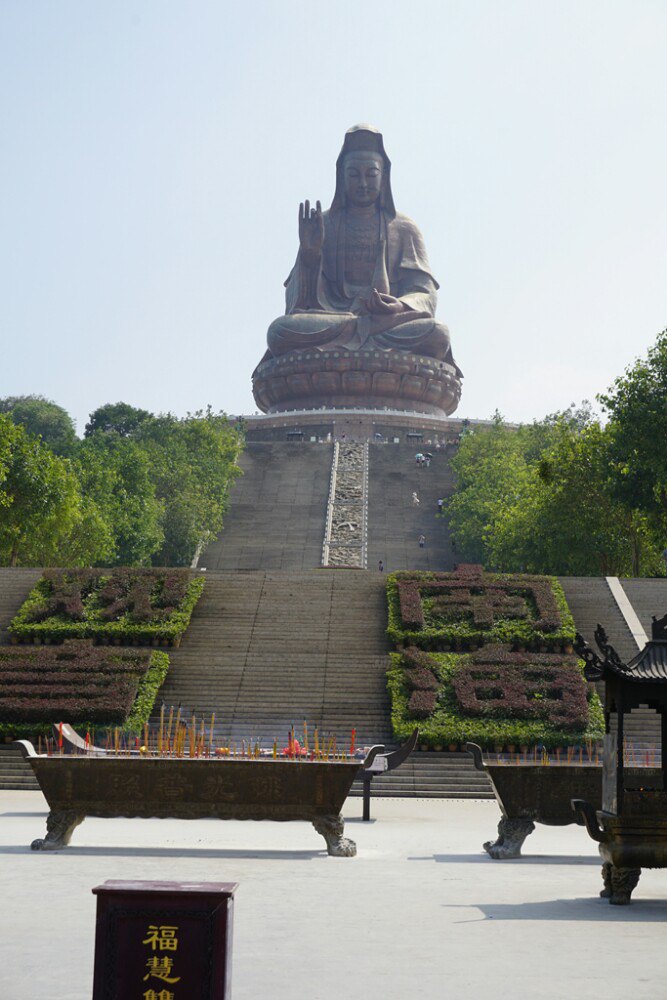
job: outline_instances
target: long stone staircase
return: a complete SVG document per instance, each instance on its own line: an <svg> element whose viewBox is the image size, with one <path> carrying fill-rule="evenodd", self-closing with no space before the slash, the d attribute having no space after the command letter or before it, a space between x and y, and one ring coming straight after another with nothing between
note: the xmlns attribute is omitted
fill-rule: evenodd
<svg viewBox="0 0 667 1000"><path fill-rule="evenodd" d="M321 565L334 444L303 442L250 442L239 461L245 475L238 479L232 491L230 507L221 536L204 551L198 565L211 570L294 570L314 568ZM433 450L429 467L416 465L415 454L419 449L428 450L426 445L379 443L368 444L368 568L375 569L381 559L387 572L400 569L451 570L457 561L444 517L438 516L437 499L447 497L454 489L453 473L446 452ZM427 538L423 550L419 546L420 534Z"/></svg>
<svg viewBox="0 0 667 1000"><path fill-rule="evenodd" d="M300 732L304 718L311 728L317 726L345 743L354 727L360 744L389 740L389 703L384 679L387 667L386 612L383 577L362 571L322 569L298 572L208 572L206 586L181 645L171 653L172 666L160 696L168 706L181 704L184 714L193 711L207 718L216 715L215 731L219 739L237 741L254 737L270 742L276 737L284 745L291 724Z"/></svg>

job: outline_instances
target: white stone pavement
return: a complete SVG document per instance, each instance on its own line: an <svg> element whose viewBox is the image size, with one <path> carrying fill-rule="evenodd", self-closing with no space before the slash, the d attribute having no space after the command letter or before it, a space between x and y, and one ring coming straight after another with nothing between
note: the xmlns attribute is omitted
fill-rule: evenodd
<svg viewBox="0 0 667 1000"><path fill-rule="evenodd" d="M321 839L307 823L275 823L88 819L75 831L71 848L56 854L31 853L28 844L44 833L45 803L40 793L0 792L0 1000L91 1000L95 904L90 888L108 878L238 881L233 958L234 1000L335 1000L357 997L367 1000L561 1000L604 995L605 1000L660 1000L667 997L667 959L664 945L667 914L667 871L644 872L631 907L617 908L598 898L601 866L594 845L580 827L538 828L525 844L525 859L495 863L481 851L481 843L494 833L499 815L494 801L384 799L373 802L374 823L360 822L361 799L346 803L347 833L358 842L357 859L327 858Z"/></svg>

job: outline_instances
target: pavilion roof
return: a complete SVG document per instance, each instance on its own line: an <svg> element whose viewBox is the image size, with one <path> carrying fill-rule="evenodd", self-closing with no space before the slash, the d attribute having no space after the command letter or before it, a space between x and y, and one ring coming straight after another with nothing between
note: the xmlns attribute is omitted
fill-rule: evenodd
<svg viewBox="0 0 667 1000"><path fill-rule="evenodd" d="M602 655L602 659L580 635L576 634L575 651L585 660L585 673L587 680L598 681L611 674L631 682L660 683L667 683L667 614L660 619L653 618L651 639L629 662L623 662L614 648L609 642L605 631L599 623L594 634L596 643Z"/></svg>

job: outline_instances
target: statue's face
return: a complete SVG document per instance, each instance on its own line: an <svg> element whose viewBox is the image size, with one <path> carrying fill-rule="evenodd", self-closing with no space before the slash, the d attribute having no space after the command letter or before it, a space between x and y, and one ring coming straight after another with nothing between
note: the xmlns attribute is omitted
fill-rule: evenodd
<svg viewBox="0 0 667 1000"><path fill-rule="evenodd" d="M345 192L348 202L357 207L368 207L374 204L380 197L384 165L381 157L372 153L356 152L346 155L343 168Z"/></svg>

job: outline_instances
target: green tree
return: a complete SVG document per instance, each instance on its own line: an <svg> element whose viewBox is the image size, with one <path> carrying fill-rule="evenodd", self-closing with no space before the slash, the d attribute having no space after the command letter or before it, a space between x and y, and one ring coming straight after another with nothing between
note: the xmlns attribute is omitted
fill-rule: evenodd
<svg viewBox="0 0 667 1000"><path fill-rule="evenodd" d="M97 409L90 415L90 419L85 428L84 436L89 437L98 432L115 434L121 437L134 437L142 424L147 420L152 419L152 414L145 410L136 408L122 402L114 404L107 404Z"/></svg>
<svg viewBox="0 0 667 1000"><path fill-rule="evenodd" d="M11 566L68 564L73 565L90 564L104 548L106 530L99 513L82 496L76 476L69 461L53 454L41 440L4 416L0 416L0 445L2 505L0 512L0 561Z"/></svg>
<svg viewBox="0 0 667 1000"><path fill-rule="evenodd" d="M609 415L610 458L615 474L615 493L626 504L640 510L652 520L663 541L667 538L667 451L664 446L667 436L667 329L660 333L645 359L640 359L615 381L606 394L600 395L599 400Z"/></svg>
<svg viewBox="0 0 667 1000"><path fill-rule="evenodd" d="M638 575L657 572L661 567L658 542L646 518L636 510L619 501L615 495L609 460L609 434L596 422L579 430L563 421L553 426L552 441L533 465L521 496L513 507L502 511L496 521L490 547L492 561L503 568L571 575Z"/></svg>
<svg viewBox="0 0 667 1000"><path fill-rule="evenodd" d="M77 441L74 423L66 410L54 402L38 395L11 396L0 400L0 413L8 414L14 423L22 426L30 433L41 437L43 441L55 454L69 456L72 452Z"/></svg>
<svg viewBox="0 0 667 1000"><path fill-rule="evenodd" d="M483 563L487 568L510 572L531 572L570 575L637 575L661 573L660 540L646 515L619 498L616 492L614 470L610 461L611 433L581 411L578 415L571 410L514 431L498 421L490 428L480 428L464 436L461 447L453 462L459 488L449 503L450 524L462 557Z"/></svg>
<svg viewBox="0 0 667 1000"><path fill-rule="evenodd" d="M122 403L101 407L92 414L83 442L76 439L70 420L71 439L61 434L71 458L56 457L44 441L26 432L13 411L2 419L0 438L0 561L27 565L188 565L196 553L221 530L231 484L240 471L235 464L244 434L223 416L208 409L180 420L170 415L155 416ZM55 405L30 396L33 416Z"/></svg>
<svg viewBox="0 0 667 1000"><path fill-rule="evenodd" d="M462 437L459 449L452 462L457 482L457 490L447 503L449 524L461 558L491 567L491 543L496 521L504 508L514 506L530 470L525 458L526 432L509 429L497 414L489 428L479 427L468 430Z"/></svg>
<svg viewBox="0 0 667 1000"><path fill-rule="evenodd" d="M2 507L8 506L11 502L11 496L5 488L6 481L9 475L12 455L12 447L15 441L20 434L13 423L8 417L0 415L0 520L2 516Z"/></svg>
<svg viewBox="0 0 667 1000"><path fill-rule="evenodd" d="M133 566L138 565L150 565L151 558L162 546L164 536L162 527L163 505L156 497L147 454L134 440L98 431L80 443L76 453L74 464L83 493L96 507L109 530L110 544L98 563Z"/></svg>
<svg viewBox="0 0 667 1000"><path fill-rule="evenodd" d="M162 523L164 534L163 545L153 558L154 563L161 565L189 565L196 553L222 530L224 514L227 507L230 486L240 471L235 463L242 444L242 434L231 425L223 414L214 414L210 408L180 420L168 414L143 422L137 441L148 455L155 491L164 508Z"/></svg>

